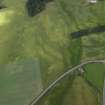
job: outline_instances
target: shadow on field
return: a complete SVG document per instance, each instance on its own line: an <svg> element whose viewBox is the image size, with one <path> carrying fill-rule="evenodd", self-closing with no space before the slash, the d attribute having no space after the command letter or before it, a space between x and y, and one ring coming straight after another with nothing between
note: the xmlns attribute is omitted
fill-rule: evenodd
<svg viewBox="0 0 105 105"><path fill-rule="evenodd" d="M26 8L28 13L28 15L32 17L36 15L45 9L46 3L53 1L54 0L27 0L26 4Z"/></svg>
<svg viewBox="0 0 105 105"><path fill-rule="evenodd" d="M97 26L93 28L91 28L80 30L76 32L71 33L72 38L78 38L84 36L86 36L90 34L98 33L105 32L105 25L99 25L101 26Z"/></svg>

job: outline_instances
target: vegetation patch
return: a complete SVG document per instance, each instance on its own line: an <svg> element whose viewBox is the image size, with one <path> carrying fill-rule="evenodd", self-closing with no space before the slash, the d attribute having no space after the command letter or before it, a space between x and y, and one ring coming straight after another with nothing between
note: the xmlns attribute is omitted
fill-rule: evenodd
<svg viewBox="0 0 105 105"><path fill-rule="evenodd" d="M41 78L40 72L40 68L38 63L37 60L29 59L25 59L27 60L22 60L18 62L17 60L17 62L5 65L0 65L0 94L1 92L0 97L0 104L5 105L24 105L24 104L28 105L30 103L30 99L31 100L41 92L43 88Z"/></svg>
<svg viewBox="0 0 105 105"><path fill-rule="evenodd" d="M101 91L103 91L104 78L105 74L104 76L105 68L105 66L102 64L90 64L86 66L85 65L85 69L86 73L85 71L85 77L90 83Z"/></svg>
<svg viewBox="0 0 105 105"><path fill-rule="evenodd" d="M11 21L11 16L13 15L13 11L9 10L4 10L6 11L0 11L0 26L7 24Z"/></svg>
<svg viewBox="0 0 105 105"><path fill-rule="evenodd" d="M70 88L65 96L64 101L62 105L98 105L97 96L97 94L96 94L94 89L88 85L86 81L81 77L80 76L76 76L72 84L72 87L71 84L69 84Z"/></svg>

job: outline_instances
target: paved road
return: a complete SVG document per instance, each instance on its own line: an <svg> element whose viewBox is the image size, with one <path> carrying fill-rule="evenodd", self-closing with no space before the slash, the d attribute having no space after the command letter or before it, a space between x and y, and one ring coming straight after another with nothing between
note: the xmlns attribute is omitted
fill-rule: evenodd
<svg viewBox="0 0 105 105"><path fill-rule="evenodd" d="M70 69L59 77L51 84L47 87L49 88L47 88L43 91L41 92L39 96L35 97L35 99L33 99L33 101L28 105L36 105L38 101L39 103L40 99L42 99L54 86L60 81L64 78L72 73L82 67L88 64L97 63L102 63L103 64L104 63L105 65L105 60L95 60L93 61L88 61L80 64ZM105 81L104 83L104 87L103 92L104 90L103 94L104 92L103 97L103 101L104 99L103 104L104 105L105 105L105 99L104 101L105 97Z"/></svg>

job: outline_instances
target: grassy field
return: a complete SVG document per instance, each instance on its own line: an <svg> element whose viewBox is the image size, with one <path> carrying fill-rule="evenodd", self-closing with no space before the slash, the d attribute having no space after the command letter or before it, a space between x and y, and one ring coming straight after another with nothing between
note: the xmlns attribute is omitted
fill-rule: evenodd
<svg viewBox="0 0 105 105"><path fill-rule="evenodd" d="M86 82L84 78L80 76L75 76L74 78L74 76L70 79L69 77L69 80L72 80L72 82L70 81L69 82L67 78L66 78L59 83L56 87L41 100L40 101L37 105L100 105L99 103L98 96L98 92ZM67 88L66 89L62 90L63 88Z"/></svg>
<svg viewBox="0 0 105 105"><path fill-rule="evenodd" d="M86 70L85 74L85 78L95 87L99 89L101 92L103 89L104 78L105 74L104 75L105 71L105 65L101 64L90 64L86 66L85 65L85 70Z"/></svg>
<svg viewBox="0 0 105 105"><path fill-rule="evenodd" d="M82 54L83 50L86 53L83 46L84 42L86 44L88 43L83 39L72 39L69 33L90 27L90 24L92 28L93 27L99 24L103 24L104 20L103 16L104 12L104 3L100 3L93 6L89 6L86 2L82 0L81 1L73 0L75 1L69 0L56 0L47 4L44 10L40 12L40 13L33 17L29 16L26 8L26 4L27 0L16 0L18 1L10 0L3 0L3 3L7 8L0 10L0 64L2 65L13 64L17 62L17 61L24 60L32 58L33 59L38 59L40 63L41 74L42 78L42 83L44 88L46 87L62 73L67 69L65 68L71 67L78 64L82 58ZM1 74L5 77L8 73L4 70L0 69ZM32 89L28 86L30 86L30 82L27 82L27 88L31 89L34 93L34 88ZM24 77L26 78L25 82L29 78L27 73ZM13 84L15 83L8 79L8 83ZM20 105L19 101L18 99L14 99L19 105ZM16 105L10 101L10 103L8 102L8 105L13 105L11 104ZM7 105L7 104L3 104L4 101L0 101L0 104L5 105ZM25 93L27 91L22 91L20 95ZM85 58L88 58L89 54L86 54ZM0 99L2 99L3 100L5 96L1 97L0 95ZM64 87L62 91L68 88ZM5 86L4 84L2 88L6 87ZM2 78L0 82L3 82ZM15 89L16 92L19 89ZM98 53L95 57L97 58ZM18 76L18 73L15 75ZM33 79L32 83L35 80ZM62 93L61 91L59 94L58 95ZM101 43L104 43L104 39L103 42ZM15 95L18 94L17 92ZM26 86L25 83L24 86ZM28 95L26 98L27 99Z"/></svg>
<svg viewBox="0 0 105 105"><path fill-rule="evenodd" d="M72 41L71 42L71 37L68 36L69 32L69 26L64 18L65 16L59 10L59 9L54 2L50 3L47 5L45 10L33 17L28 16L28 14L25 6L26 4L26 0L20 0L16 1L12 0L3 0L4 2L3 3L7 8L0 10L0 60L0 64L3 65L7 65L16 63L18 61L31 59L38 59L40 63L41 74L42 78L42 83L43 87L46 87L54 80L62 73L63 73L68 66L72 66L75 62L76 65L80 60L81 59L77 59L80 55L77 53L80 47L81 42L80 40ZM21 105L29 103L29 101L32 101L32 94L36 95L36 92L35 87L32 87L33 82L35 81L33 75L36 77L36 75L32 74L32 77L28 75L29 71L25 73L23 73L27 70L23 70L20 76L20 74L16 73L15 76L11 77L6 77L9 73L5 72L5 68L4 69L0 69L1 75L2 75L0 85L2 88L0 91L5 92L0 97L0 104L5 105ZM72 51L73 46L79 48ZM22 82L22 78L25 78L24 83L24 84L20 82ZM11 89L9 93L6 92L7 89L9 91L10 88L14 90L12 91ZM75 59L73 61L73 55L75 55ZM9 81L4 81L5 77ZM25 91L24 87L28 87ZM33 69L30 73L33 73ZM17 87L16 84L20 84ZM14 98L13 95L17 95ZM9 68L6 69L7 70L9 70ZM14 77L17 76L18 78ZM8 84L5 83L8 82ZM11 74L11 69L10 72Z"/></svg>
<svg viewBox="0 0 105 105"><path fill-rule="evenodd" d="M80 50L81 42L82 41L78 40L71 41L71 36L70 38L69 34L70 20L69 22L65 20L65 16L56 5L56 3L52 2L47 5L45 10L33 17L28 16L28 14L25 6L26 2L26 0L19 0L15 2L14 0L4 0L4 4L5 4L7 8L1 11L4 14L5 24L2 21L2 24L0 34L0 60L0 64L5 64L9 63L14 62L17 60L32 58L37 58L40 60L42 75L43 80L47 82L42 84L47 85L56 78L57 78L60 73L64 72L64 69L75 64L79 63L80 59L80 54L76 53L81 51ZM78 49L72 50L72 49L74 47ZM10 21L6 22L7 18ZM68 22L69 24L65 24ZM1 20L3 17L2 15Z"/></svg>
<svg viewBox="0 0 105 105"><path fill-rule="evenodd" d="M72 86L70 86L70 89L65 96L64 101L62 105L98 105L97 94L94 89L87 84L87 83L82 77L78 76L74 79Z"/></svg>
<svg viewBox="0 0 105 105"><path fill-rule="evenodd" d="M31 100L41 92L43 88L42 83L40 72L40 68L38 63L37 60L30 59L30 60L28 59L26 60L20 61L16 63L12 64L14 63L10 64L0 65L0 104L5 105L27 105L30 103L30 99Z"/></svg>

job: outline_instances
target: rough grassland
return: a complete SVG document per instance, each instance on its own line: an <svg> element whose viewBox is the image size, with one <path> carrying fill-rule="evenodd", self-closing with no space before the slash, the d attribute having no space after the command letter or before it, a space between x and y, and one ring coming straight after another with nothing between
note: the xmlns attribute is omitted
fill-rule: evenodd
<svg viewBox="0 0 105 105"><path fill-rule="evenodd" d="M73 0L55 0L55 1L48 4L47 5L45 9L40 13L33 17L28 16L27 10L25 4L26 6L26 0L4 0L4 4L7 8L0 10L0 60L0 64L3 65L7 64L11 64L18 61L28 59L38 59L40 63L41 69L42 82L44 87L46 87L62 73L64 72L66 68L76 65L80 62L82 54L83 49L81 45L82 45L81 39L75 39L77 40L71 38L70 33L76 31L90 27L90 24L92 28L93 27L100 24L103 24L105 20L103 15L105 10L105 8L104 3L100 3L93 6L89 6L82 0L80 2L76 0L72 1ZM95 98L92 94L92 96L87 95L87 97L91 97L93 105L95 105L94 102ZM87 53L85 57L86 59L89 55ZM62 91L68 88L61 88ZM81 83L81 79L77 80ZM8 105L12 105L8 101ZM87 89L86 91L87 91L91 91ZM77 99L79 98L76 95ZM2 71L3 72L1 68L0 71ZM17 98L16 101L18 102ZM85 40L84 43L86 43ZM91 94L90 92L88 93Z"/></svg>
<svg viewBox="0 0 105 105"><path fill-rule="evenodd" d="M78 76L74 79L74 80L71 88L65 96L64 103L61 105L98 105L97 96L94 90L88 85L84 79Z"/></svg>

